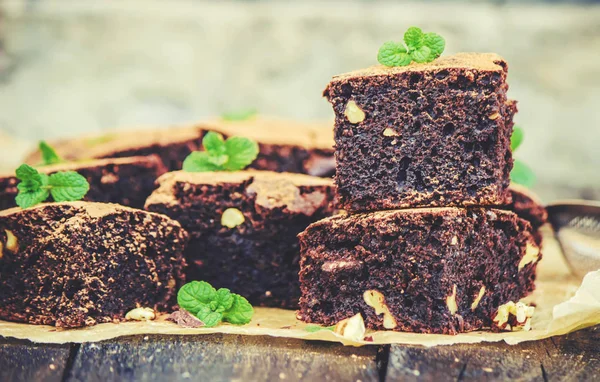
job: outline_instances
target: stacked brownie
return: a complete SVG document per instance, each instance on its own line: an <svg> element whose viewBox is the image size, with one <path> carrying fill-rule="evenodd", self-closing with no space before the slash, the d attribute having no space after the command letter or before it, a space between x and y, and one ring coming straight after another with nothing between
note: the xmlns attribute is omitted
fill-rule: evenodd
<svg viewBox="0 0 600 382"><path fill-rule="evenodd" d="M305 321L330 325L361 312L367 326L374 329L453 334L493 326L499 306L524 297L534 289L535 269L541 254L530 223L513 212L501 210L510 203L509 176L512 166L510 145L516 102L507 98L507 63L496 54L459 54L429 63L390 68L378 66L334 77L324 93L335 110L336 184L340 206L349 214L325 219L310 226L300 236L302 257L300 275L301 291L299 318Z"/></svg>

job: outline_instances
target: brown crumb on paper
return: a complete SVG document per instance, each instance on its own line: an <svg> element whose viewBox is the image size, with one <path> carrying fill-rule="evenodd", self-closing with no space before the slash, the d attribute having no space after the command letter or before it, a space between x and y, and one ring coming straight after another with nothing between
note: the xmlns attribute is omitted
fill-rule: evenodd
<svg viewBox="0 0 600 382"><path fill-rule="evenodd" d="M174 312L167 317L167 320L174 322L178 325L185 328L197 328L201 327L205 325L202 321L188 312L184 310L179 310Z"/></svg>

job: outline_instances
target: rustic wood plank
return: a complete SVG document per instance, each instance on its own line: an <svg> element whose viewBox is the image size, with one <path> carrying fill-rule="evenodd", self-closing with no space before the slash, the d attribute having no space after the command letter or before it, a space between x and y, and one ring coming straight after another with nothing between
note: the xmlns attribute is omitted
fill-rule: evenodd
<svg viewBox="0 0 600 382"><path fill-rule="evenodd" d="M431 348L395 345L391 347L388 367L386 373L386 380L391 381L399 380L442 381L458 380L463 381L489 381L518 380L527 381L600 380L600 326L573 333L568 335L540 341L529 342L511 346L501 343L444 346Z"/></svg>
<svg viewBox="0 0 600 382"><path fill-rule="evenodd" d="M173 381L184 381L192 379L215 381L301 381L339 380L350 381L379 381L379 371L377 364L378 348L373 346L359 348L345 347L338 344L266 337L215 334L200 336L161 336L131 337L100 343L82 345L67 379L69 381L111 381L115 380L138 381L164 380Z"/></svg>
<svg viewBox="0 0 600 382"><path fill-rule="evenodd" d="M65 370L68 364L71 350L71 345L56 345L36 344L26 341L11 339L0 337L0 381L61 381Z"/></svg>

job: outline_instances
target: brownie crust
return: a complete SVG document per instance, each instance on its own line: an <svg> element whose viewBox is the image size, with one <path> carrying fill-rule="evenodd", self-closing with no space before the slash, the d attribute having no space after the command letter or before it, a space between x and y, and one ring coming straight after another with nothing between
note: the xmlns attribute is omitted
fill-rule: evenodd
<svg viewBox="0 0 600 382"><path fill-rule="evenodd" d="M84 199L85 201L114 203L135 208L143 208L145 201L154 189L155 180L166 171L160 157L153 155L143 157L112 158L65 163L38 167L37 170L48 175L61 171L76 171L87 179L90 189ZM18 193L17 187L19 180L12 174L0 175L0 210L16 207L15 199Z"/></svg>
<svg viewBox="0 0 600 382"><path fill-rule="evenodd" d="M258 159L249 167L260 170L300 173L317 176L330 177L335 173L335 163L333 145L333 124L325 123L303 123L267 118L253 118L247 121L231 122L220 120L209 121L189 126L176 126L165 129L150 129L133 131L120 131L94 136L50 142L65 159L78 160L90 158L102 158L135 156L155 154L160 156L167 168L171 171L181 170L184 159L192 152L202 149L201 143L204 135L210 131L215 131L227 136L243 136L257 141L260 151ZM26 158L26 163L37 164L42 160L37 150Z"/></svg>
<svg viewBox="0 0 600 382"><path fill-rule="evenodd" d="M510 301L517 301L533 291L536 265L541 257L540 251L532 236L530 224L510 211L475 208L422 208L337 216L314 223L299 235L301 247L301 263L300 280L302 293L298 318L304 321L326 325L331 325L360 312L364 318L366 326L375 330L388 329L407 332L454 334L490 327L499 306ZM366 292L382 294L384 307L379 306L378 315L364 297ZM380 312L387 310L391 316L387 324Z"/></svg>
<svg viewBox="0 0 600 382"><path fill-rule="evenodd" d="M187 234L178 223L164 216L113 204L81 202L43 204L26 210L15 208L0 212L0 319L33 324L52 325L65 328L73 328L123 320L127 312L137 307L146 307L166 312L175 306L177 289L184 282L183 269L184 265L183 252L187 239Z"/></svg>
<svg viewBox="0 0 600 382"><path fill-rule="evenodd" d="M495 54L463 54L438 59L432 63L390 68L379 66L334 77L325 90L324 95L332 105L335 113L336 179L341 208L352 212L427 206L494 206L507 204L510 196L508 189L512 160L510 141L513 125L512 119L517 110L515 101L507 99L507 63Z"/></svg>
<svg viewBox="0 0 600 382"><path fill-rule="evenodd" d="M297 235L311 223L332 214L333 184L332 180L297 174L279 173L252 171L197 173L176 172L164 174L158 181L160 187L151 195L146 204L146 209L166 215L180 222L190 235L190 242L185 254L188 265L186 272L188 280L205 280L218 287L225 287L243 295L254 305L288 308L296 308L300 293L298 281L299 261L299 249ZM243 216L241 224L231 227L224 225L222 219L225 211L232 209Z"/></svg>

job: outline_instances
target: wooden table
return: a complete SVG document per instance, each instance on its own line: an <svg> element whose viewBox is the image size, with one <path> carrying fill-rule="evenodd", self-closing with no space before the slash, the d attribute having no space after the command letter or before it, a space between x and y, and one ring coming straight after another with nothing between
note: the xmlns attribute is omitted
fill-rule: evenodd
<svg viewBox="0 0 600 382"><path fill-rule="evenodd" d="M600 381L600 325L564 336L512 346L503 343L445 346L430 348L400 345L385 346L345 347L335 343L317 342L289 339L232 335L164 336L138 336L81 345L46 345L11 339L0 338L0 381L193 381L370 381L421 380L427 381L474 380Z"/></svg>

